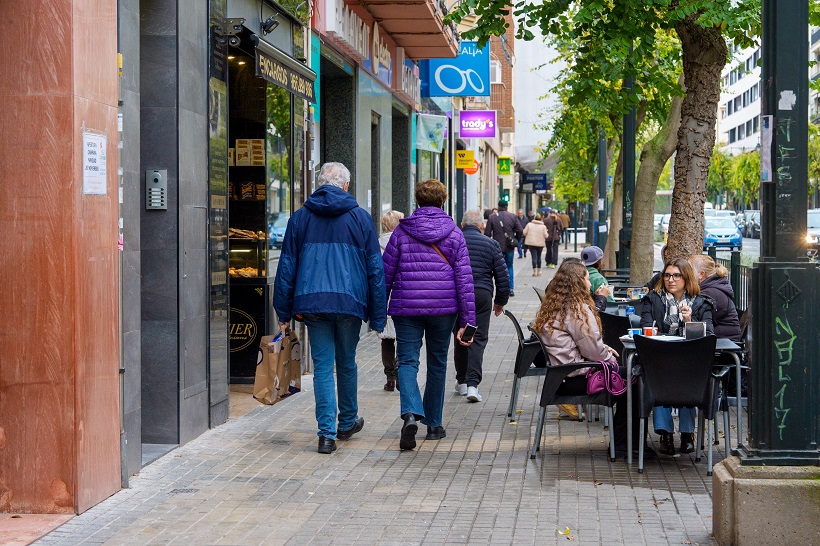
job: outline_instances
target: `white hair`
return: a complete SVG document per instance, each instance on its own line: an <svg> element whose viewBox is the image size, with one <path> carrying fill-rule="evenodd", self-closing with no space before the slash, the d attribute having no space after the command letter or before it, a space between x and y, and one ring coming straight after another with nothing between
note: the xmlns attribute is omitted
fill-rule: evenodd
<svg viewBox="0 0 820 546"><path fill-rule="evenodd" d="M466 226L470 225L473 226L480 227L484 221L482 213L477 210L470 210L464 213L462 220L462 225Z"/></svg>
<svg viewBox="0 0 820 546"><path fill-rule="evenodd" d="M350 181L350 172L342 163L336 162L328 162L323 164L317 178L317 188L328 184L334 186L344 189L344 185Z"/></svg>

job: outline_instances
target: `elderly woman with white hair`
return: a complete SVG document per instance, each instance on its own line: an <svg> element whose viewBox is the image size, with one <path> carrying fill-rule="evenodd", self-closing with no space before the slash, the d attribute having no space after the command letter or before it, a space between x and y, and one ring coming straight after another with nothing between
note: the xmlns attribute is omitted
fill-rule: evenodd
<svg viewBox="0 0 820 546"><path fill-rule="evenodd" d="M386 382L384 386L385 391L392 392L398 387L397 368L396 339L395 326L391 317L388 315L385 330L378 336L381 340L381 349L382 361L386 378ZM405 216L402 212L395 210L390 210L381 217L381 229L382 233L379 237L379 244L383 254L392 234L399 222Z"/></svg>

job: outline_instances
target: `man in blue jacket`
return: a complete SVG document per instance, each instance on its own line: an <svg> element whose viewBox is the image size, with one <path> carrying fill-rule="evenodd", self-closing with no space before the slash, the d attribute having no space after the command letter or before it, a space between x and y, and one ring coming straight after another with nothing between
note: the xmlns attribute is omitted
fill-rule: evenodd
<svg viewBox="0 0 820 546"><path fill-rule="evenodd" d="M274 287L274 306L281 330L286 330L294 316L301 315L307 325L314 368L314 392L319 441L318 453L328 454L336 449L336 439L346 440L364 428L364 419L358 416L356 352L362 321L369 321L371 330L383 332L386 319L386 299L384 273L380 249L372 218L347 191L350 179L349 170L340 163L329 162L323 165L317 179L318 188L290 218L285 235ZM334 382L334 361L338 383L338 407Z"/></svg>

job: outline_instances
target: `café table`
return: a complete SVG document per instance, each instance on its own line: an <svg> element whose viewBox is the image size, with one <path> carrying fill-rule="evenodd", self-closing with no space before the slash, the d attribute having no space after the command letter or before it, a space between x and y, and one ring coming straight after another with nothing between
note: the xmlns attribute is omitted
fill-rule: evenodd
<svg viewBox="0 0 820 546"><path fill-rule="evenodd" d="M625 334L618 339L623 343L626 367L627 399L627 423L632 423L633 416L632 401L632 370L634 358L637 354L634 339ZM737 392L741 393L741 363L739 355L741 348L734 342L727 338L718 338L716 342L715 355L730 354L735 361ZM741 443L743 438L742 425L742 414L741 397L737 396L737 425L738 447ZM632 465L632 449L633 441L631 424L627 429L627 463ZM655 339L663 339L673 343L684 340L685 338L677 336L660 335ZM729 435L727 430L727 449L731 449L728 441Z"/></svg>

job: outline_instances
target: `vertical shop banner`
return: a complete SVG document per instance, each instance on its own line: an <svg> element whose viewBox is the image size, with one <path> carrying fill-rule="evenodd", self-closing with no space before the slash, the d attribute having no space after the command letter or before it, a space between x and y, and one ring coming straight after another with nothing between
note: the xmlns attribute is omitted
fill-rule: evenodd
<svg viewBox="0 0 820 546"><path fill-rule="evenodd" d="M443 151L444 140L446 135L447 124L448 118L445 116L422 114L417 115L416 140L416 149L423 150L439 153Z"/></svg>
<svg viewBox="0 0 820 546"><path fill-rule="evenodd" d="M459 136L462 138L495 138L497 135L496 110L463 110L459 112Z"/></svg>
<svg viewBox="0 0 820 546"><path fill-rule="evenodd" d="M421 93L423 97L450 96L490 96L491 87L490 82L490 51L488 46L479 49L476 41L461 41L459 55L454 59L434 59L420 62L422 74L422 86Z"/></svg>

